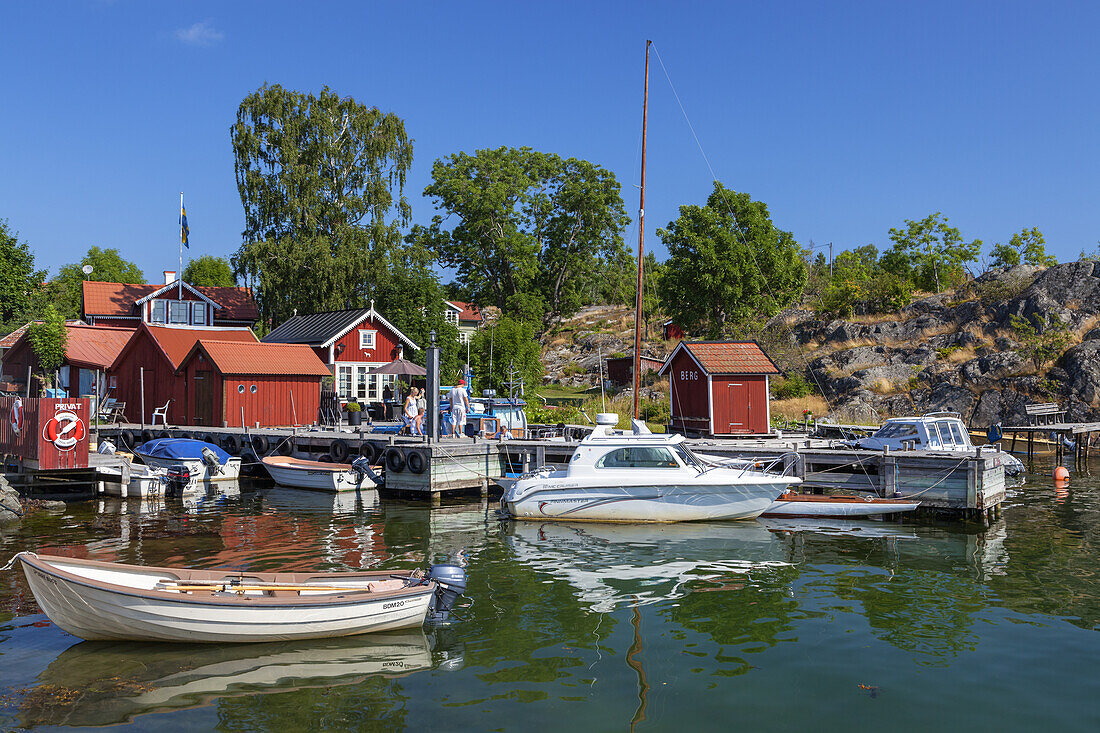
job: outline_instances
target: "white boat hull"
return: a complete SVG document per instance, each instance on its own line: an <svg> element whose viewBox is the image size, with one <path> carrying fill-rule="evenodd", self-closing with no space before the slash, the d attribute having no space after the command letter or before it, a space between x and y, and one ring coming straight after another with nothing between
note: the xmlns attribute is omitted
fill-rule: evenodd
<svg viewBox="0 0 1100 733"><path fill-rule="evenodd" d="M878 516L913 511L918 507L919 501L896 501L877 499L852 501L815 501L781 500L775 501L762 513L762 517L835 517L844 518Z"/></svg>
<svg viewBox="0 0 1100 733"><path fill-rule="evenodd" d="M192 482L207 483L225 481L238 481L240 476L241 459L237 457L232 457L215 472L203 461L195 459L169 459L150 456L135 452L143 463L152 468L168 469L180 465L186 466L190 474Z"/></svg>
<svg viewBox="0 0 1100 733"><path fill-rule="evenodd" d="M112 466L98 468L97 473L103 482L103 493L108 496L125 497L150 498L159 497L164 494L164 481L166 472L160 469L152 469L147 466L131 465L129 469L129 483L123 487L123 472L121 468Z"/></svg>
<svg viewBox="0 0 1100 733"><path fill-rule="evenodd" d="M375 485L373 481L349 467L341 468L347 464L322 464L312 461L299 461L295 459L279 459L275 457L269 457L262 460L264 467L277 484L288 487L330 492L353 491L363 489L374 489Z"/></svg>
<svg viewBox="0 0 1100 733"><path fill-rule="evenodd" d="M146 572L165 569L118 565L97 571L92 583L73 572L87 573L88 562L51 558L48 565L30 553L21 553L20 557L33 594L43 612L60 628L83 639L221 643L230 642L254 642L337 637L420 626L424 622L435 587L432 583L413 593L381 594L369 599L359 592L340 596L328 595L324 602L302 603L302 596L280 600L256 597L242 599L234 593L201 597L152 589L167 574Z"/></svg>
<svg viewBox="0 0 1100 733"><path fill-rule="evenodd" d="M740 479L737 484L717 485L669 484L663 485L658 483L611 487L578 487L575 481L557 480L521 480L505 493L502 499L502 509L515 519L617 522L669 522L753 519L766 510L796 479L760 475L752 480Z"/></svg>

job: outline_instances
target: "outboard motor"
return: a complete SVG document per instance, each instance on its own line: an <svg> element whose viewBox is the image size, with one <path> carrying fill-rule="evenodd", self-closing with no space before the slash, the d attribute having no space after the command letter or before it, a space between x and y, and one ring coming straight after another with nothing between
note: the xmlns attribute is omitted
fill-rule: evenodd
<svg viewBox="0 0 1100 733"><path fill-rule="evenodd" d="M376 486L380 486L384 485L384 479L374 472L367 457L361 456L352 462L351 467L361 478L364 476L372 481Z"/></svg>
<svg viewBox="0 0 1100 733"><path fill-rule="evenodd" d="M220 474L222 470L222 466L216 453L211 449L205 446L201 449L201 453L204 464L209 467L211 474L214 475Z"/></svg>
<svg viewBox="0 0 1100 733"><path fill-rule="evenodd" d="M166 490L166 495L182 495L185 488L190 484L191 480L190 472L186 465L182 464L177 464L168 468L165 476Z"/></svg>
<svg viewBox="0 0 1100 733"><path fill-rule="evenodd" d="M117 449L115 443L107 439L103 439L98 443L97 453L104 455L114 455Z"/></svg>
<svg viewBox="0 0 1100 733"><path fill-rule="evenodd" d="M434 624L442 624L450 621L450 613L456 601L465 592L467 585L467 576L465 570L457 564L437 564L430 567L428 576L429 580L436 582L438 586L432 601L430 622Z"/></svg>

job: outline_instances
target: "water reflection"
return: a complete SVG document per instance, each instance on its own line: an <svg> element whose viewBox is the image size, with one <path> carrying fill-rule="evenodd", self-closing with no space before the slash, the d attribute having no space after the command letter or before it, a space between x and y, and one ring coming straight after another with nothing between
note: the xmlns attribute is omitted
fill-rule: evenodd
<svg viewBox="0 0 1100 733"><path fill-rule="evenodd" d="M752 570L786 564L786 550L766 528L754 522L725 522L658 525L604 525L595 523L535 522L507 522L506 540L517 561L538 569L553 568L554 573L576 588L581 605L595 612L606 613L623 603L643 605L680 597L688 593L692 582L740 584Z"/></svg>
<svg viewBox="0 0 1100 733"><path fill-rule="evenodd" d="M61 653L38 677L35 685L22 692L20 719L24 726L55 724L99 726L126 722L141 714L164 712L206 704L215 698L253 696L318 688L327 691L343 686L357 685L373 675L394 678L433 668L433 644L420 629L399 633L374 634L350 638L307 642L224 645L158 645L134 643L81 642ZM462 651L436 648L436 658L454 668Z"/></svg>
<svg viewBox="0 0 1100 733"><path fill-rule="evenodd" d="M281 510L314 514L347 515L376 510L380 504L379 491L371 489L340 492L325 492L304 490L277 485L273 488L257 492L265 505Z"/></svg>

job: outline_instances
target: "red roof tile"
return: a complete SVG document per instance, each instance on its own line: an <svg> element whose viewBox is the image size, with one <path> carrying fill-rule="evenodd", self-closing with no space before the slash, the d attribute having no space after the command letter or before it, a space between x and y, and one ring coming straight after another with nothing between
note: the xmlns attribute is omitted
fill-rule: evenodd
<svg viewBox="0 0 1100 733"><path fill-rule="evenodd" d="M771 360L755 342L681 342L682 346L690 352L707 373L714 374L780 374L779 370Z"/></svg>
<svg viewBox="0 0 1100 733"><path fill-rule="evenodd" d="M13 332L1 338L0 339L0 347L5 349L10 348L15 344L25 331L30 324L31 323L27 323L13 331Z"/></svg>
<svg viewBox="0 0 1100 733"><path fill-rule="evenodd" d="M202 339L196 344L195 349L202 348L222 375L262 375L331 376L331 373L310 346L295 344L265 343L260 342L247 344L227 341Z"/></svg>
<svg viewBox="0 0 1100 733"><path fill-rule="evenodd" d="M483 319L479 308L475 305L469 303L458 301L448 301L446 302L460 310L459 317L460 321L466 320L471 321L482 321Z"/></svg>
<svg viewBox="0 0 1100 733"><path fill-rule="evenodd" d="M84 281L83 286L84 314L105 317L135 316L134 307L135 302L164 287L164 284L129 284L91 281ZM259 318L258 307L247 288L195 286L195 289L222 307L216 314L216 319L253 321Z"/></svg>
<svg viewBox="0 0 1100 733"><path fill-rule="evenodd" d="M133 329L125 328L78 325L67 325L66 361L74 365L92 368L105 369L111 365L134 333Z"/></svg>
<svg viewBox="0 0 1100 733"><path fill-rule="evenodd" d="M171 361L173 368L178 368L184 359L199 340L205 338L238 344L259 343L251 329L243 328L238 329L214 328L208 329L189 327L152 326L145 324L150 333Z"/></svg>

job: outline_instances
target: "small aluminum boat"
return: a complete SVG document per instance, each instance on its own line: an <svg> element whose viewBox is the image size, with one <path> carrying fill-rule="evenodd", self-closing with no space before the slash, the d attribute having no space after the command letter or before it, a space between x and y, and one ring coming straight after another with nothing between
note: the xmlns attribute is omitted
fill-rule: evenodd
<svg viewBox="0 0 1100 733"><path fill-rule="evenodd" d="M154 468L139 464L131 464L126 472L126 477L121 466L101 466L96 468L97 476L103 483L103 493L108 496L145 498L162 496L164 493L167 470L162 468ZM128 477L128 483L124 485L123 480Z"/></svg>
<svg viewBox="0 0 1100 733"><path fill-rule="evenodd" d="M352 464L319 462L286 456L269 456L262 458L261 462L274 481L282 486L331 492L354 491L358 489L374 489L380 481L377 471L361 459Z"/></svg>
<svg viewBox="0 0 1100 733"><path fill-rule="evenodd" d="M23 552L18 554L36 601L44 613L61 629L86 640L121 640L216 643L273 641L337 637L421 626L432 606L446 614L465 587L465 571L454 565L433 565L427 577L415 571L396 576L392 571L320 573L235 573L226 571L136 566Z"/></svg>
<svg viewBox="0 0 1100 733"><path fill-rule="evenodd" d="M761 517L840 517L844 518L874 516L912 511L918 507L920 502L911 500L872 497L801 494L790 492L781 496L762 513Z"/></svg>

